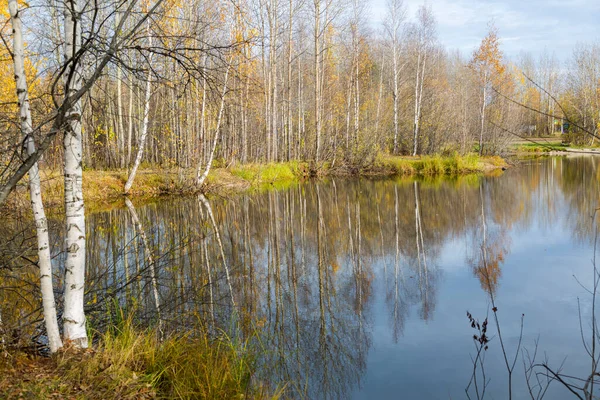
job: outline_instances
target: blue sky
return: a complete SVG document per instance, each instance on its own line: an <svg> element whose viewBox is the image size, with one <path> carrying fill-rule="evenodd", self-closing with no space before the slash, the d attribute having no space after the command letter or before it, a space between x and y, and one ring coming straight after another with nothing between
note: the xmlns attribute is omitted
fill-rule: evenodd
<svg viewBox="0 0 600 400"><path fill-rule="evenodd" d="M535 56L540 55L546 48L549 53L553 52L561 62L567 60L578 43L600 42L600 0L594 0L427 0L433 9L438 25L438 37L447 49L458 49L465 55L470 54L486 34L488 22L493 19L499 29L504 53L511 58L515 58L522 51L529 52ZM370 0L370 13L373 27L378 27L386 14L386 0ZM423 4L424 0L403 0L408 10L407 17L412 21L418 7Z"/></svg>

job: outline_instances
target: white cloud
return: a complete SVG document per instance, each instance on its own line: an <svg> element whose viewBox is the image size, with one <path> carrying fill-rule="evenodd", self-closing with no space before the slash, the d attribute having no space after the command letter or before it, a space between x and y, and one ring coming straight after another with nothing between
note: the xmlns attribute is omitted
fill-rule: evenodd
<svg viewBox="0 0 600 400"><path fill-rule="evenodd" d="M440 41L448 48L470 52L475 48L487 32L489 22L493 20L503 39L503 51L512 58L523 51L537 55L545 49L555 52L560 59L566 59L578 42L596 41L600 39L600 2L588 0L505 0L431 0L426 3L431 5L437 20ZM371 14L373 25L379 24L386 13L386 0L372 0ZM405 0L409 19L413 19L419 6L425 3L421 0Z"/></svg>

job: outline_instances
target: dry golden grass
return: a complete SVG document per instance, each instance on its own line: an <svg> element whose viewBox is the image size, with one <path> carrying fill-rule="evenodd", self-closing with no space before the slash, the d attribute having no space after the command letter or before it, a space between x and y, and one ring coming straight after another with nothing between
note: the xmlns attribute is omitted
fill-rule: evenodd
<svg viewBox="0 0 600 400"><path fill-rule="evenodd" d="M57 398L80 399L251 399L278 399L283 393L285 388L270 390L252 378L255 370L254 353L249 341L239 342L224 335L212 340L201 328L194 330L193 335L174 336L160 341L156 332L151 330L140 330L133 327L129 319L102 335L95 349L82 351L67 349L49 358L22 354L10 354L0 358L0 398L45 399Z"/></svg>

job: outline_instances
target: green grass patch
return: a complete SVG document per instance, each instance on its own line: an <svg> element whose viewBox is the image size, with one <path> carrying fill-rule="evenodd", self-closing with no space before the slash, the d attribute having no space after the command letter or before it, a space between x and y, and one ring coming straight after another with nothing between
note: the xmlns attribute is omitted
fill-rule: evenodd
<svg viewBox="0 0 600 400"><path fill-rule="evenodd" d="M456 175L469 174L483 172L504 167L507 163L501 158L496 156L486 157L480 157L476 154L471 153L464 155L455 154L448 156L443 156L439 155L416 157L404 157L398 156L380 155L375 162L375 173L410 176L411 175L429 176Z"/></svg>
<svg viewBox="0 0 600 400"><path fill-rule="evenodd" d="M551 143L547 144L543 143L542 144L534 143L523 143L515 146L515 151L518 153L543 153L553 151L564 151L569 146L558 143Z"/></svg>
<svg viewBox="0 0 600 400"><path fill-rule="evenodd" d="M293 182L306 175L308 171L308 163L295 161L280 163L252 164L238 165L229 167L229 171L235 176L245 180L249 182L253 185L270 184L285 182Z"/></svg>

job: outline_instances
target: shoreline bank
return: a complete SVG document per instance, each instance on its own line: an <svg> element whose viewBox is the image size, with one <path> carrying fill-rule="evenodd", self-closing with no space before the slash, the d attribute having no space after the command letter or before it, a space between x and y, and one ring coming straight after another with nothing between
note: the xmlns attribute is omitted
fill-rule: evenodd
<svg viewBox="0 0 600 400"><path fill-rule="evenodd" d="M195 187L195 169L139 170L128 198L147 201L174 195L191 195L201 193L223 195L230 195L257 190L284 188L309 179L325 177L419 177L457 176L475 174L488 174L507 169L509 165L506 160L496 156L479 157L473 153L463 156L424 156L420 157L400 156L381 156L365 167L356 167L338 166L325 163L315 166L308 162L293 161L289 162L257 164L240 164L212 169L203 188ZM123 188L128 176L128 170L85 170L83 174L83 190L87 208L93 210L113 207L124 199ZM46 207L54 209L62 207L63 179L59 171L42 170L41 174L44 202ZM11 207L23 207L29 205L28 193L26 182L22 182L11 196Z"/></svg>

